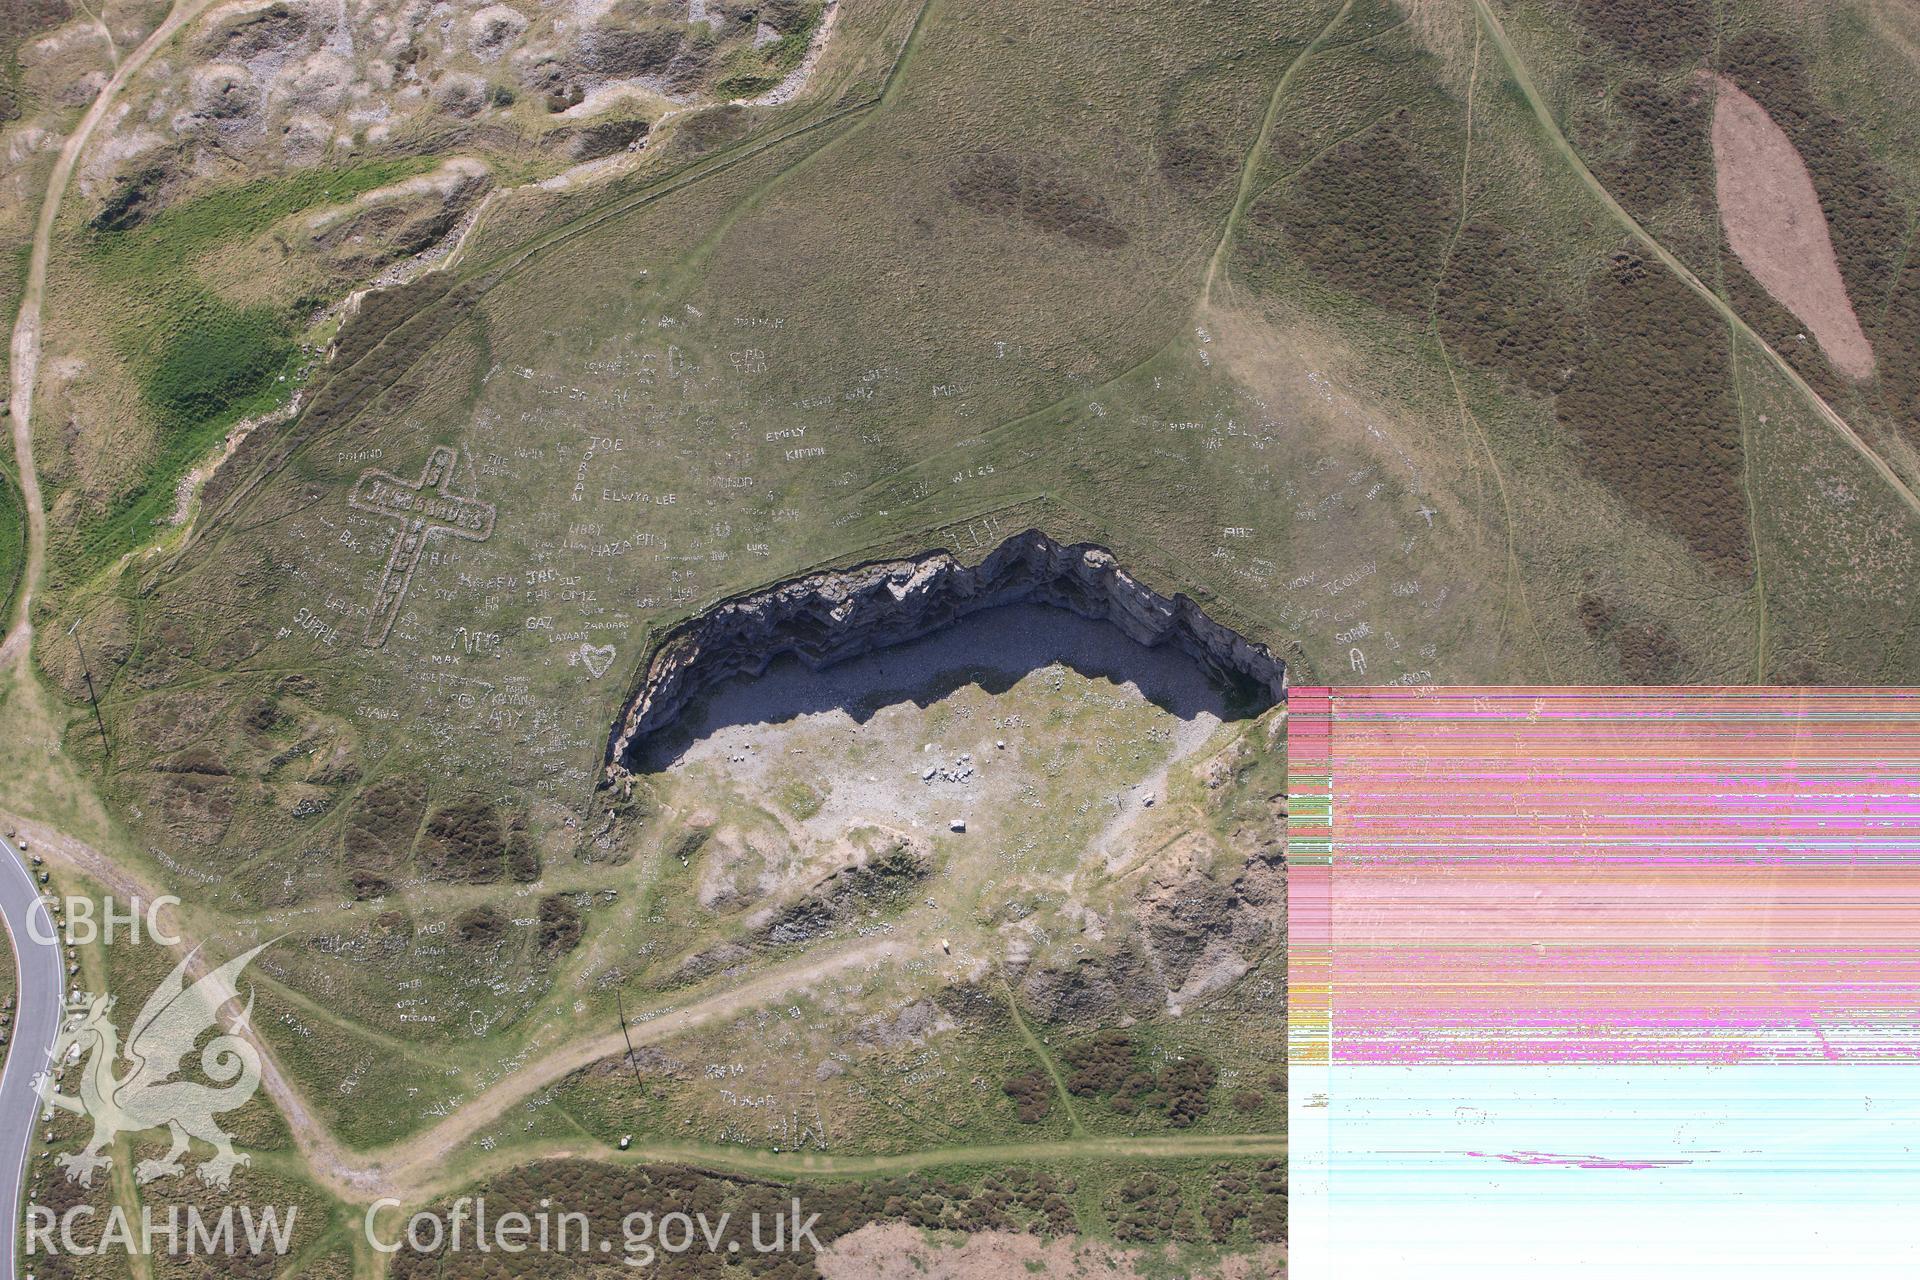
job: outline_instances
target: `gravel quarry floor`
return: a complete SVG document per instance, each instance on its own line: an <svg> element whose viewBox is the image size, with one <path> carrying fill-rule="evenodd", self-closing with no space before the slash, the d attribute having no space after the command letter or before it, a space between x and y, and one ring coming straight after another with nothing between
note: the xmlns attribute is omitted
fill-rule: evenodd
<svg viewBox="0 0 1920 1280"><path fill-rule="evenodd" d="M798 779L824 795L819 811L803 819L807 836L826 840L865 821L948 834L957 818L975 835L991 835L1000 816L1053 800L1051 782L1067 769L1099 769L1092 786L1113 809L1104 839L1161 796L1168 768L1201 748L1230 716L1223 693L1191 658L1171 647L1145 648L1111 626L1043 605L1014 605L983 611L925 638L813 672L793 657L776 660L762 676L731 679L695 704L645 762L671 780L711 779L746 795L767 795ZM1070 789L1085 794L1087 779Z"/></svg>

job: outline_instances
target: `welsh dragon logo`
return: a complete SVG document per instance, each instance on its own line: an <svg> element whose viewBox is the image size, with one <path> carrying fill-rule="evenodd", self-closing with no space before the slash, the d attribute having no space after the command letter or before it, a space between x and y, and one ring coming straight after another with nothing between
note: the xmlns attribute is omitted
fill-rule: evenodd
<svg viewBox="0 0 1920 1280"><path fill-rule="evenodd" d="M214 1028L221 1008L236 996L237 975L270 943L257 946L187 986L184 977L198 950L180 962L145 1003L122 1047L113 1018L114 998L101 994L68 1015L58 1035L48 1069L35 1078L35 1088L45 1103L94 1119L94 1131L85 1149L55 1158L70 1180L89 1187L95 1172L112 1164L106 1152L116 1135L168 1127L172 1146L164 1156L139 1162L134 1173L139 1184L183 1173L190 1137L212 1146L216 1154L199 1164L197 1174L209 1187L228 1188L234 1167L250 1163L213 1117L235 1109L249 1100L261 1081L259 1052L241 1034L252 1011L252 995L236 1022L207 1042L198 1055L201 1068L214 1085L172 1078L202 1033ZM60 1067L77 1046L83 1054L78 1098L58 1093ZM122 1074L114 1074L122 1059L130 1067Z"/></svg>

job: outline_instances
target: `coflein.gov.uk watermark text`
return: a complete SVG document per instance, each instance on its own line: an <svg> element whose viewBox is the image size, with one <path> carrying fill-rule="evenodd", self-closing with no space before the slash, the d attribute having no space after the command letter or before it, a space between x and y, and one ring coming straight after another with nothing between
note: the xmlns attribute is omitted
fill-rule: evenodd
<svg viewBox="0 0 1920 1280"><path fill-rule="evenodd" d="M491 1213L484 1196L456 1198L445 1210L416 1212L403 1226L382 1230L378 1224L383 1211L401 1207L401 1201L389 1198L375 1202L364 1217L367 1239L378 1252L393 1254L405 1250L425 1255L468 1252L519 1254L528 1252L610 1256L617 1252L628 1266L645 1267L661 1258L703 1251L720 1254L796 1252L824 1247L814 1233L820 1214L803 1214L797 1197L786 1212L768 1214L756 1211L739 1220L731 1213L633 1211L620 1220L618 1233L598 1233L590 1216L579 1211L553 1211L551 1200L540 1200L538 1211Z"/></svg>
<svg viewBox="0 0 1920 1280"><path fill-rule="evenodd" d="M383 1254L540 1253L617 1257L629 1267L647 1267L662 1258L701 1251L731 1255L816 1251L824 1247L814 1231L821 1215L804 1213L797 1197L779 1213L631 1212L620 1219L617 1231L603 1230L585 1212L553 1210L551 1200L541 1199L538 1210L493 1212L484 1196L457 1198L442 1210L417 1211L402 1223L382 1220L403 1202L387 1197L369 1207L362 1221L371 1248ZM26 1255L284 1256L291 1250L299 1206L224 1205L216 1215L192 1205L144 1206L133 1216L116 1204L103 1212L91 1204L74 1205L58 1213L46 1205L27 1206L23 1235Z"/></svg>

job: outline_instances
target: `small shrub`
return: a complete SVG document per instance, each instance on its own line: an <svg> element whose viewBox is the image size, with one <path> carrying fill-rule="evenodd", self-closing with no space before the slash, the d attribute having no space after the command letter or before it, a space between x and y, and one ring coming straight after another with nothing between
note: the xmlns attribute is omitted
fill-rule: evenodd
<svg viewBox="0 0 1920 1280"><path fill-rule="evenodd" d="M553 894L542 899L538 911L540 949L549 954L565 954L576 946L583 932L582 917L568 894Z"/></svg>
<svg viewBox="0 0 1920 1280"><path fill-rule="evenodd" d="M1023 1123L1034 1124L1043 1120L1050 1114L1053 1098L1052 1083L1044 1072L1036 1070L1009 1078L1003 1085L1004 1092L1015 1102L1018 1119Z"/></svg>

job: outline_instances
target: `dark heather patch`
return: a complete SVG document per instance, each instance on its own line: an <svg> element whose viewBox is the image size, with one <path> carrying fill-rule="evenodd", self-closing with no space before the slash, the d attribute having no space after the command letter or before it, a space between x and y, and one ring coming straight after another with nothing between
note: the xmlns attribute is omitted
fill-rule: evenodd
<svg viewBox="0 0 1920 1280"><path fill-rule="evenodd" d="M1678 535L1714 573L1735 578L1749 572L1751 543L1742 480L1742 453L1737 410L1731 388L1726 329L1718 315L1661 265L1622 251L1588 280L1589 331L1579 365L1555 403L1556 416L1579 440L1588 472L1620 494L1635 510Z"/></svg>
<svg viewBox="0 0 1920 1280"><path fill-rule="evenodd" d="M1559 301L1534 265L1532 256L1499 225L1474 221L1461 231L1436 295L1436 316L1442 336L1452 357L1501 373L1539 395L1560 391L1579 358L1582 330L1581 319Z"/></svg>
<svg viewBox="0 0 1920 1280"><path fill-rule="evenodd" d="M1675 70L1701 61L1710 50L1713 32L1712 0L1576 0L1574 8L1582 24L1613 46L1618 51L1663 71Z"/></svg>
<svg viewBox="0 0 1920 1280"><path fill-rule="evenodd" d="M1456 212L1449 189L1404 136L1409 120L1404 112L1389 123L1338 146L1311 164L1286 188L1256 203L1250 217L1257 227L1278 231L1295 257L1331 285L1403 314L1423 317Z"/></svg>

